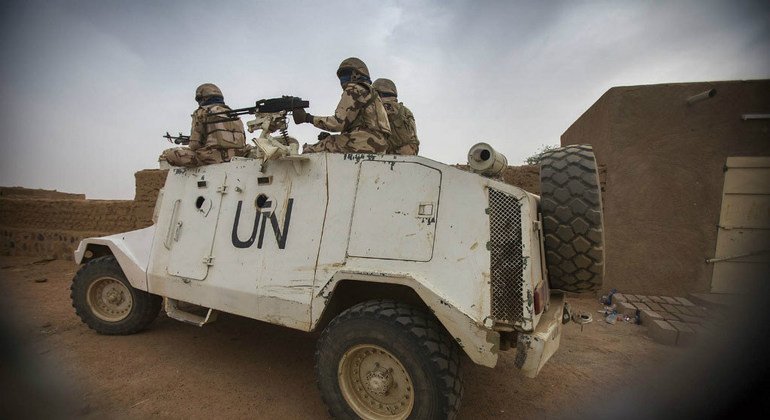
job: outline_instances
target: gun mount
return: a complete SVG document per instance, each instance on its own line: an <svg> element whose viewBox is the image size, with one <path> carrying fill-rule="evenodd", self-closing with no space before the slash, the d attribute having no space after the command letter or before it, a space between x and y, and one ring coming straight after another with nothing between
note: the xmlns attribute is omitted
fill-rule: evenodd
<svg viewBox="0 0 770 420"><path fill-rule="evenodd" d="M237 109L211 114L212 116L223 115L229 118L237 118L241 115L255 115L254 119L247 122L247 128L250 133L260 130L260 136L251 140L257 145L256 157L261 157L265 160L286 156L297 155L299 151L299 142L288 135L288 126L286 118L288 113L296 109L309 107L309 102L298 97L290 96L283 96L279 98L262 99L256 102L255 106ZM281 136L272 136L276 131L280 131Z"/></svg>

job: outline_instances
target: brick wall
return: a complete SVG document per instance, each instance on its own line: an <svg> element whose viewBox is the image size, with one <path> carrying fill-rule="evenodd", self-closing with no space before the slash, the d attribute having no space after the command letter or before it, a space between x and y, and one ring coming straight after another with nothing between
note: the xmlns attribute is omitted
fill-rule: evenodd
<svg viewBox="0 0 770 420"><path fill-rule="evenodd" d="M71 194L40 190L28 190L16 187L0 189L0 254L6 255L69 259L80 241L85 237L101 236L143 228L150 225L153 211L158 192L165 182L167 170L145 170L135 173L136 187L135 200L86 200L84 194Z"/></svg>

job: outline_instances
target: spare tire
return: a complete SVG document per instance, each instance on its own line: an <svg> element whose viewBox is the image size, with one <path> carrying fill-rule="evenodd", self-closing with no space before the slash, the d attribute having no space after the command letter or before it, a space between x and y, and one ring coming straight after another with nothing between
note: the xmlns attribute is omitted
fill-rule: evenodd
<svg viewBox="0 0 770 420"><path fill-rule="evenodd" d="M577 293L595 291L601 287L604 275L604 236L601 191L595 158L591 145L571 145L542 153L540 160L541 207L547 270L550 288Z"/></svg>

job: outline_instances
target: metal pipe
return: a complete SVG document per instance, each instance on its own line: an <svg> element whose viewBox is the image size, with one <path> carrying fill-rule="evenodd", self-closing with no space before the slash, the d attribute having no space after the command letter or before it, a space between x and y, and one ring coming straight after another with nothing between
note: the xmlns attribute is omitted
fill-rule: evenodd
<svg viewBox="0 0 770 420"><path fill-rule="evenodd" d="M750 120L770 119L770 114L742 114L741 119L745 121Z"/></svg>
<svg viewBox="0 0 770 420"><path fill-rule="evenodd" d="M507 167L507 159L504 155L494 150L488 143L478 143L472 147L468 153L468 165L473 172L490 177L495 177L500 175Z"/></svg>
<svg viewBox="0 0 770 420"><path fill-rule="evenodd" d="M686 101L688 105L691 105L696 102L707 99L711 98L716 95L717 92L715 88L713 88L708 90L690 97Z"/></svg>

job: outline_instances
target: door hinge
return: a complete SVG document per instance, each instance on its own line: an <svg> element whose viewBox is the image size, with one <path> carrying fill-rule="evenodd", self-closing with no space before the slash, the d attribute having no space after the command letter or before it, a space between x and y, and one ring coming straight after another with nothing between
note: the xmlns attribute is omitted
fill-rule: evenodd
<svg viewBox="0 0 770 420"><path fill-rule="evenodd" d="M532 222L534 231L542 233L542 223L540 220L536 220Z"/></svg>
<svg viewBox="0 0 770 420"><path fill-rule="evenodd" d="M205 265L209 266L213 266L214 264L214 256L207 256L202 259L202 261Z"/></svg>
<svg viewBox="0 0 770 420"><path fill-rule="evenodd" d="M225 194L228 192L228 188L227 185L223 185L217 188L217 193L224 194Z"/></svg>

